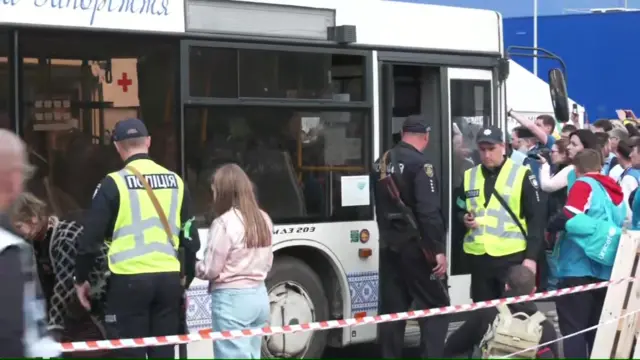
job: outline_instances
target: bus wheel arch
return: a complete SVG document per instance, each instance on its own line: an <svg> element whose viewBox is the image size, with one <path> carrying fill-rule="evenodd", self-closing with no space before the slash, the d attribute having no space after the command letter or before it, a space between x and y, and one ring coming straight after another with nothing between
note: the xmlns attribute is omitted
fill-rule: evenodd
<svg viewBox="0 0 640 360"><path fill-rule="evenodd" d="M272 325L291 325L309 322L341 318L344 312L343 296L348 289L346 285L346 279L339 279L335 261L321 249L306 245L298 245L283 248L276 251L274 255L274 264L266 280L270 301L270 314ZM277 335L264 339L262 347L263 357L287 357L320 358L329 341L333 344L338 340L342 340L343 329L318 331L285 335Z"/></svg>

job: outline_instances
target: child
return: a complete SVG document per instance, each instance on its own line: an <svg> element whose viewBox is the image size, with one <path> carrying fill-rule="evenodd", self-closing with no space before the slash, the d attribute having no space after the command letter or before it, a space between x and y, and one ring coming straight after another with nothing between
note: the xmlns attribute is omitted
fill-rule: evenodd
<svg viewBox="0 0 640 360"><path fill-rule="evenodd" d="M582 285L610 279L612 269L622 227L625 220L627 210L622 189L619 184L609 176L601 174L602 164L602 156L598 150L584 149L577 154L573 160L577 179L569 192L566 205L561 213L550 221L548 231L565 230L565 234L557 243L558 250L557 267L560 288ZM593 291L573 294L557 298L556 303L559 320L560 329L563 334L573 334L598 324L607 288ZM588 358L595 336L595 331L591 331L564 340L564 355L568 358Z"/></svg>

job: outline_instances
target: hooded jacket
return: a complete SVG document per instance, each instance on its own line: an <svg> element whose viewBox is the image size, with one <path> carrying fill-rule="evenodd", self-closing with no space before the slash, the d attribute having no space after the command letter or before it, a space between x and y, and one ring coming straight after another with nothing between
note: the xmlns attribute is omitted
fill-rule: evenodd
<svg viewBox="0 0 640 360"><path fill-rule="evenodd" d="M475 347L479 345L483 337L498 314L498 310L494 307L471 312L466 322L459 328L450 335L446 342L443 357L450 358L471 352ZM530 316L539 310L534 303L518 303L509 305L508 306L513 315L518 312L523 312ZM557 334L553 325L549 320L545 320L542 325L543 331L540 343L543 344L557 339ZM538 349L537 358L559 358L559 353L556 342Z"/></svg>
<svg viewBox="0 0 640 360"><path fill-rule="evenodd" d="M605 220L607 206L615 218L610 220L618 226L622 227L626 213L626 207L623 190L619 184L609 176L597 173L589 173L584 176L590 178L601 184L606 193L594 190L590 184L582 178L578 178L569 192L566 204L561 212L551 220L548 227L548 231L559 231L566 230L565 234L556 245L557 265L558 277L562 278L569 277L590 277L608 280L611 269L592 260L586 255L583 249L573 237L583 236L591 230L587 229L577 229L573 227L566 227L567 221L579 214L585 214L590 217ZM588 222L581 222L584 226L588 226Z"/></svg>

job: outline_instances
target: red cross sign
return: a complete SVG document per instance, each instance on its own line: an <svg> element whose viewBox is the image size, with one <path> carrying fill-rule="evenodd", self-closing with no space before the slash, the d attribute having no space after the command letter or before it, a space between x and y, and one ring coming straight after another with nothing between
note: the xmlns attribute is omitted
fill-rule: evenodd
<svg viewBox="0 0 640 360"><path fill-rule="evenodd" d="M123 92L128 92L128 87L132 85L133 83L133 81L132 80L128 78L128 74L125 72L122 73L122 77L121 79L117 81L117 85L122 87L123 88Z"/></svg>

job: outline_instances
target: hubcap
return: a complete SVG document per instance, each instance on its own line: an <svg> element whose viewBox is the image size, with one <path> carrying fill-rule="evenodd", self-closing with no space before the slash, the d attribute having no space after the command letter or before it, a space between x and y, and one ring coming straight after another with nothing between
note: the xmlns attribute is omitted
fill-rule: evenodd
<svg viewBox="0 0 640 360"><path fill-rule="evenodd" d="M315 321L315 309L310 297L306 291L298 284L294 282L288 281L277 284L269 290L270 308L270 326L296 325ZM262 346L262 351L269 357L301 358L306 354L313 335L312 331L304 333L276 335L265 337Z"/></svg>

